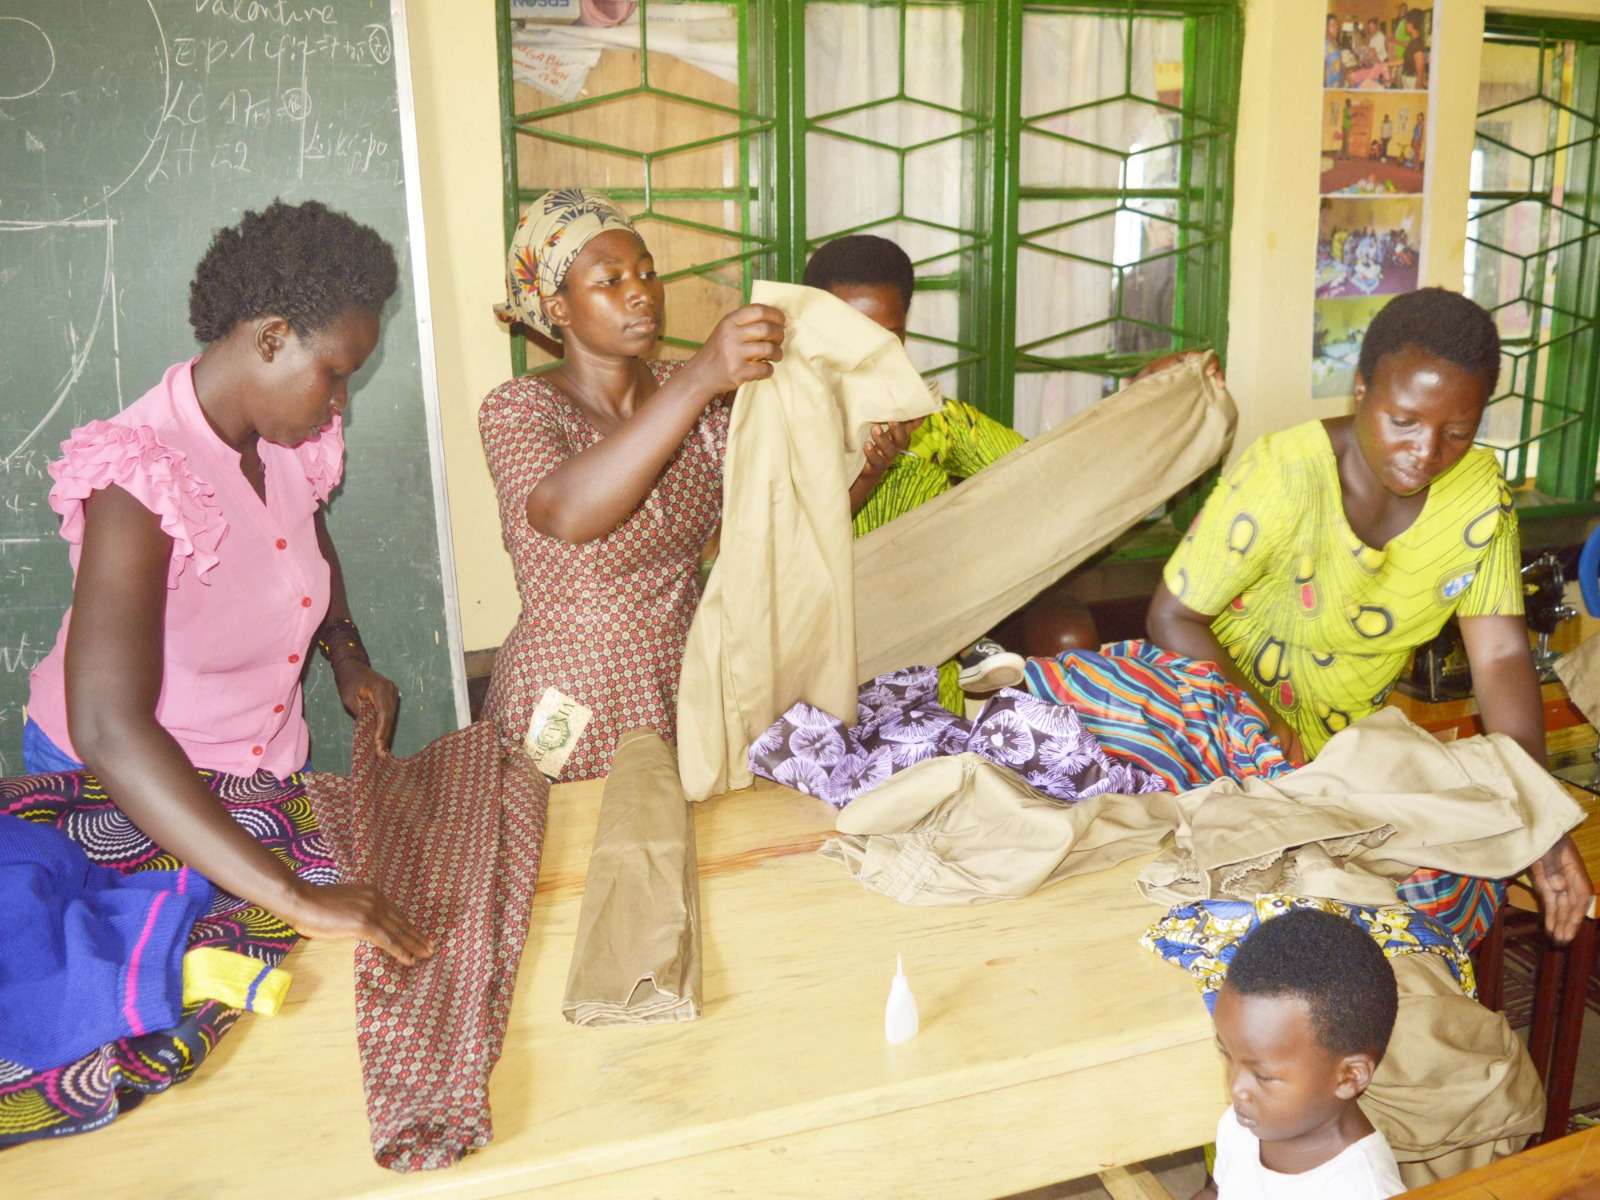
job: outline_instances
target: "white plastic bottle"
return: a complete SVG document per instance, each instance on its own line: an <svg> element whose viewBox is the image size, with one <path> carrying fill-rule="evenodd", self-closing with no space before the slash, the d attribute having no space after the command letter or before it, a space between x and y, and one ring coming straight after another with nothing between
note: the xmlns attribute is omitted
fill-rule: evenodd
<svg viewBox="0 0 1600 1200"><path fill-rule="evenodd" d="M904 974L901 956L897 955L896 973L892 981L884 1016L885 1037L890 1045L899 1045L915 1037L919 1030L919 1017L916 1001Z"/></svg>

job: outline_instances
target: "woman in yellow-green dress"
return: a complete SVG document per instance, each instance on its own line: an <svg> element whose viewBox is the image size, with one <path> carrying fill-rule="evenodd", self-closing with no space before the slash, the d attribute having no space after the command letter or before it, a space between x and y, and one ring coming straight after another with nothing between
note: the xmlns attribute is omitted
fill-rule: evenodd
<svg viewBox="0 0 1600 1200"><path fill-rule="evenodd" d="M1434 638L1451 615L1458 617L1484 728L1510 736L1541 764L1546 762L1541 698L1523 617L1518 531L1509 491L1490 452L1473 447L1473 438L1499 375L1499 338L1488 312L1457 293L1431 288L1395 298L1375 318L1364 339L1358 367L1354 415L1300 425L1259 439L1223 478L1166 566L1146 621L1152 641L1174 652L1212 662L1259 700L1292 762L1314 756L1333 734L1381 706L1413 650ZM1563 941L1575 934L1593 892L1581 859L1565 837L1532 869L1550 931ZM1401 894L1468 937L1482 935L1497 900L1488 884L1429 873Z"/></svg>

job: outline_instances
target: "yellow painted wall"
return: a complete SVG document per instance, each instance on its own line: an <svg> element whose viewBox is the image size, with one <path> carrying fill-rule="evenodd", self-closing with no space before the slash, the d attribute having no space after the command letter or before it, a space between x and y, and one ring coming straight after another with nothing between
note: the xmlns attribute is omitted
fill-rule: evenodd
<svg viewBox="0 0 1600 1200"><path fill-rule="evenodd" d="M517 599L476 431L476 405L509 371L507 342L488 311L503 289L497 80L492 6L472 0L407 0L449 489L465 647L475 649L498 645L515 620ZM1237 152L1231 272L1229 379L1241 410L1236 452L1262 433L1344 410L1345 401L1311 401L1309 381L1319 162L1322 30L1326 6L1318 0L1248 0ZM1436 0L1429 196L1422 283L1460 287L1466 226L1466 202L1484 10L1483 0ZM1600 19L1600 0L1493 0L1494 10Z"/></svg>
<svg viewBox="0 0 1600 1200"><path fill-rule="evenodd" d="M1228 375L1241 415L1234 455L1260 435L1307 419L1345 412L1347 400L1311 400L1309 393L1313 283L1318 213L1316 200L1321 109L1321 33L1327 5L1314 0L1246 0L1246 30L1235 180ZM1436 0L1426 229L1420 284L1461 287L1466 230L1466 201L1475 119L1484 10L1483 0ZM1600 0L1491 0L1494 11L1600 19Z"/></svg>
<svg viewBox="0 0 1600 1200"><path fill-rule="evenodd" d="M496 501L477 433L476 416L482 397L511 374L507 337L491 314L491 305L505 296L498 82L493 7L487 0L407 0L428 258L451 519L459 589L464 647L469 650L499 646L515 620L519 606L509 560L502 546Z"/></svg>

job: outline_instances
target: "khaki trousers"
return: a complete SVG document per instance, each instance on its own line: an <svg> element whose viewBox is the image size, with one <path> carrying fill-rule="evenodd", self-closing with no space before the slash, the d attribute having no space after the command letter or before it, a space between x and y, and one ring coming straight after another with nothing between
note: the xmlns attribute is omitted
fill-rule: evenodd
<svg viewBox="0 0 1600 1200"><path fill-rule="evenodd" d="M791 704L803 700L853 723L857 684L887 670L943 662L1221 460L1236 422L1233 402L1206 372L1209 358L1178 364L1102 402L914 511L853 542L846 492L865 461L861 450L871 423L917 417L937 407L892 336L826 292L760 282L752 299L782 308L789 318L784 357L770 379L742 386L732 416L725 473L721 552L688 638L680 684L677 738L681 779L690 801L750 785L745 750Z"/></svg>

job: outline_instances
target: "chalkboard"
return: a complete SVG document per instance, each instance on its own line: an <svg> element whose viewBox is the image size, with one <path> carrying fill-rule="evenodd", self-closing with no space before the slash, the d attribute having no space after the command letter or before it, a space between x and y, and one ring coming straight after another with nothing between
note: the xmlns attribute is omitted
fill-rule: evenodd
<svg viewBox="0 0 1600 1200"><path fill-rule="evenodd" d="M379 348L357 378L347 419L347 472L328 514L356 615L376 666L395 680L404 695L396 745L407 752L463 721L466 709L444 493L402 3L377 0L0 0L0 598L0 775L20 772L20 737L30 669L49 651L72 591L67 551L47 502L47 467L74 426L118 412L158 381L166 366L197 351L187 319L188 283L214 231L273 200L319 199L374 227L394 246L401 265L400 291L385 311ZM315 658L305 682L315 765L338 771L347 766L350 729L325 664Z"/></svg>

